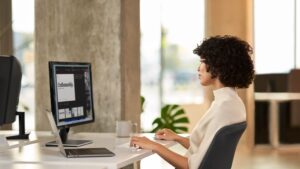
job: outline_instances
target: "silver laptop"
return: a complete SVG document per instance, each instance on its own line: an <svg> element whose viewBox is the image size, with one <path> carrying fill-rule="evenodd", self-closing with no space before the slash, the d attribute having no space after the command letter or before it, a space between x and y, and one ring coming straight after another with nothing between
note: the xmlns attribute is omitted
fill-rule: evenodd
<svg viewBox="0 0 300 169"><path fill-rule="evenodd" d="M57 143L61 153L65 156L69 158L86 157L110 157L115 156L115 154L106 148L77 148L69 149L71 148L65 149L64 147L57 128L55 123L51 112L47 110L47 116L49 120L52 131L55 137Z"/></svg>

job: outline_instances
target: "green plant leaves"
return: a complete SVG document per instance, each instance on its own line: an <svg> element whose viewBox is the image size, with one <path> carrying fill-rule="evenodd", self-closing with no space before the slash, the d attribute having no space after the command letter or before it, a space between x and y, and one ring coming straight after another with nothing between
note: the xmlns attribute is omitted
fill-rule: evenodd
<svg viewBox="0 0 300 169"><path fill-rule="evenodd" d="M141 106L141 113L144 112L144 106L145 98L142 96L140 96Z"/></svg>
<svg viewBox="0 0 300 169"><path fill-rule="evenodd" d="M166 105L161 109L161 113L159 118L158 116L151 124L155 126L154 129L153 128L151 132L155 132L163 128L168 128L172 130L177 133L187 132L188 130L188 128L182 125L190 123L189 122L189 120L186 116L186 112L181 108L177 105L176 104L172 105Z"/></svg>

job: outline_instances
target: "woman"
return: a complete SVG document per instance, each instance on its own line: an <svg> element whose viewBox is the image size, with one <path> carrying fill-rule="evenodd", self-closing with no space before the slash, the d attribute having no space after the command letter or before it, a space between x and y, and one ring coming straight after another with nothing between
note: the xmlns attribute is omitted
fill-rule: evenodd
<svg viewBox="0 0 300 169"><path fill-rule="evenodd" d="M132 137L131 143L144 149L149 149L158 154L176 168L187 168L194 169L198 168L214 136L219 129L225 126L236 123L241 122L246 120L246 112L244 104L238 95L237 96L236 88L246 88L252 83L254 76L254 67L250 56L252 53L252 48L248 43L232 36L216 36L204 40L202 44L192 51L200 57L200 63L198 71L200 82L203 86L212 86L214 96L214 100L208 110L198 122L196 126L191 133L189 138L182 137L176 134L172 131L168 129L159 130L156 134L157 139L171 140L176 141L186 148L188 149L187 154L183 156L171 151L165 147L144 137Z"/></svg>

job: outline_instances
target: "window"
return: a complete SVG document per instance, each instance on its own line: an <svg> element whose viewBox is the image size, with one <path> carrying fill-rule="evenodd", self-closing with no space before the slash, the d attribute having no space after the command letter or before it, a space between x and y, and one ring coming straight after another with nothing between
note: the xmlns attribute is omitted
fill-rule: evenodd
<svg viewBox="0 0 300 169"><path fill-rule="evenodd" d="M25 119L26 129L34 129L34 114L35 110L34 87L34 81L35 77L34 68L34 0L18 1L20 0L12 0L12 6L13 28L13 38L14 54L20 62L22 66L22 86L19 101L19 106L18 111L25 111ZM13 126L14 129L18 126ZM13 125L18 125L17 123Z"/></svg>
<svg viewBox="0 0 300 169"><path fill-rule="evenodd" d="M295 38L297 30L295 26L295 4L296 0L254 0L254 15L255 45L255 51L256 73L260 74L267 73L288 73L291 69L295 68L296 62L296 51L295 46L297 41L299 41L299 34L297 37L298 40ZM297 9L300 10L299 5L298 5ZM298 46L297 48L298 52L300 50ZM300 66L298 62L298 67ZM299 25L299 22L296 23Z"/></svg>
<svg viewBox="0 0 300 169"><path fill-rule="evenodd" d="M142 113L141 122L142 127L145 131L149 131L152 127L152 121L159 115L162 105L167 104L190 104L201 103L203 100L203 92L197 76L197 70L199 62L198 56L193 54L193 49L200 43L204 36L204 0L188 0L184 1L180 0L141 0L141 82L141 95L145 97L144 113Z"/></svg>

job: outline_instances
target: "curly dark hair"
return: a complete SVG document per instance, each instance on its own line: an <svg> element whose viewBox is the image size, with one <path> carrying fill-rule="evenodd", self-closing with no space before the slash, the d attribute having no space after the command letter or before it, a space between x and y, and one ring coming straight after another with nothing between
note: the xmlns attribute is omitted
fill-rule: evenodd
<svg viewBox="0 0 300 169"><path fill-rule="evenodd" d="M236 37L227 35L225 36L216 36L205 39L200 46L198 44L196 49L193 50L193 53L199 55L201 59L203 59L207 67L207 71L211 73L213 79L214 78L218 77L222 84L228 87L246 88L253 82L255 72L253 62L250 55L253 53L252 47L246 42Z"/></svg>

